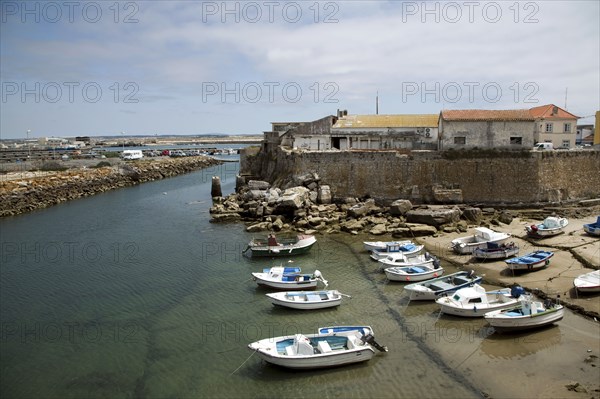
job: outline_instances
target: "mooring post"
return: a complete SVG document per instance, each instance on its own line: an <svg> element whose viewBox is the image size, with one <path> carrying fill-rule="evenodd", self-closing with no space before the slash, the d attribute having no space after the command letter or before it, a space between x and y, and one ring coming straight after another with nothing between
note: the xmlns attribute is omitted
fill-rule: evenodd
<svg viewBox="0 0 600 399"><path fill-rule="evenodd" d="M216 197L222 197L222 193L221 186L220 177L216 176L212 176L212 180L211 197L215 198Z"/></svg>

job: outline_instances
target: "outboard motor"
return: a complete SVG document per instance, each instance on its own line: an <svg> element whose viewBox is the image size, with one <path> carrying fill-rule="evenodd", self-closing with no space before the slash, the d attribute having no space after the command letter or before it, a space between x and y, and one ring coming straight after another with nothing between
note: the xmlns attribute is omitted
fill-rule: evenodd
<svg viewBox="0 0 600 399"><path fill-rule="evenodd" d="M517 299L526 291L520 286L516 285L511 288L511 296L516 299Z"/></svg>
<svg viewBox="0 0 600 399"><path fill-rule="evenodd" d="M434 268L435 269L439 269L441 266L440 260L437 258L435 258L433 262Z"/></svg>
<svg viewBox="0 0 600 399"><path fill-rule="evenodd" d="M361 341L364 343L367 343L382 352L387 352L388 350L387 346L382 346L378 344L375 340L373 335L371 334L366 334L361 337Z"/></svg>

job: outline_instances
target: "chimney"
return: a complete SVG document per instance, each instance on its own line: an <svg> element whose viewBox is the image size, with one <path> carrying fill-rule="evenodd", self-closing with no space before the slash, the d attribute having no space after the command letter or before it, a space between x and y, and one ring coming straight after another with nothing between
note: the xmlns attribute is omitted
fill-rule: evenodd
<svg viewBox="0 0 600 399"><path fill-rule="evenodd" d="M558 111L558 107L557 106L553 106L552 113L552 115L557 115Z"/></svg>

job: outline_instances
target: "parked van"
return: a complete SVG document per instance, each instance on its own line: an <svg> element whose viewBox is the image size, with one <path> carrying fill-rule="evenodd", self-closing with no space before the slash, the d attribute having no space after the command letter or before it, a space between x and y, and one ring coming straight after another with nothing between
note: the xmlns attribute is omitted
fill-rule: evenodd
<svg viewBox="0 0 600 399"><path fill-rule="evenodd" d="M549 143L545 142L543 143L539 143L534 146L534 150L542 151L543 150L554 150L553 143Z"/></svg>
<svg viewBox="0 0 600 399"><path fill-rule="evenodd" d="M131 160L140 159L144 156L141 150L124 150L122 153L122 158L126 160Z"/></svg>

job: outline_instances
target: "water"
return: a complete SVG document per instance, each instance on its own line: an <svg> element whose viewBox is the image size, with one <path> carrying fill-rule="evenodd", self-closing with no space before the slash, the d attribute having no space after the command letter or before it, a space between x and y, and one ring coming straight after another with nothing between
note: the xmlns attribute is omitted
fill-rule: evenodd
<svg viewBox="0 0 600 399"><path fill-rule="evenodd" d="M339 307L312 312L302 312L273 307L253 281L249 273L287 260L250 260L240 255L251 236L238 224L210 224L210 176L220 173L225 193L233 191L237 165L227 164L217 168L101 194L2 221L1 307L1 396L5 398L160 397L242 398L351 397L477 397L481 388L467 372L453 366L470 359L472 352L485 342L485 323L480 320L460 324L450 320L453 331L465 334L458 345L442 332L448 330L448 320L440 316L434 303L408 303L399 284L390 284L362 249L362 238L344 234L321 236L310 254L294 259L305 271L320 270L332 287L352 296ZM317 327L338 324L364 324L373 326L377 341L391 349L366 363L328 370L297 372L266 365L246 348L248 343L271 336L314 331ZM489 340L484 360L509 356ZM443 355L444 347L453 347L453 361Z"/></svg>

